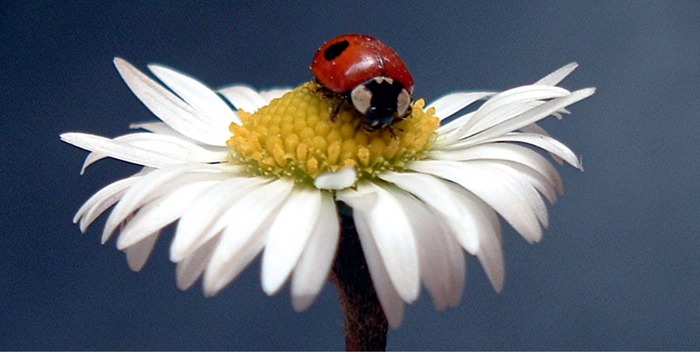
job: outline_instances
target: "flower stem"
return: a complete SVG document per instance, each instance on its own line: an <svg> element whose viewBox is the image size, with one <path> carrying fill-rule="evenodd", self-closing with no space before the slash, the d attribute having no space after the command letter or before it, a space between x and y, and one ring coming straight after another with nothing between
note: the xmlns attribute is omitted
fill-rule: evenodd
<svg viewBox="0 0 700 352"><path fill-rule="evenodd" d="M377 350L386 350L388 325L387 320L375 291L353 219L351 209L341 203L336 203L341 220L341 233L339 245L332 271L332 281L338 290L345 319L346 345L346 350L350 351Z"/></svg>

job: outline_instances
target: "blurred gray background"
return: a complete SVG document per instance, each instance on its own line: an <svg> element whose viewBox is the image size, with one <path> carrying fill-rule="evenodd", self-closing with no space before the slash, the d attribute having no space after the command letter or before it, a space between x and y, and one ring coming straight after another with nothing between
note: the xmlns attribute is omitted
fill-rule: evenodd
<svg viewBox="0 0 700 352"><path fill-rule="evenodd" d="M562 121L548 120L544 126L583 157L585 172L561 166L567 192L550 210L551 224L541 244L529 245L504 223L507 276L504 292L494 293L476 259L470 256L467 290L459 308L436 313L425 291L418 302L408 307L404 324L389 334L389 349L700 349L700 215L700 157L698 137L700 130L700 2L693 1L395 2L107 2L3 1L0 7L0 118L2 122L0 190L0 349L343 349L342 319L335 292L329 284L314 305L304 313L293 313L287 290L268 298L260 289L258 261L217 297L204 299L199 285L183 293L175 287L174 266L166 256L171 235L163 235L148 265L139 273L132 273L114 243L99 245L103 217L83 236L70 219L88 197L103 186L135 171L136 167L116 161L101 161L80 177L79 170L86 152L59 142L59 133L78 130L112 137L128 132L129 123L153 118L126 87L111 64L114 56L122 56L143 70L148 62L164 63L188 73L214 87L243 82L258 88L295 85L312 78L308 68L312 56L324 40L349 31L375 35L393 47L406 61L416 80L415 94L429 101L455 90L478 89L500 90L532 82L572 60L581 65L563 85L569 89L597 86L597 95L570 108L573 113Z"/></svg>

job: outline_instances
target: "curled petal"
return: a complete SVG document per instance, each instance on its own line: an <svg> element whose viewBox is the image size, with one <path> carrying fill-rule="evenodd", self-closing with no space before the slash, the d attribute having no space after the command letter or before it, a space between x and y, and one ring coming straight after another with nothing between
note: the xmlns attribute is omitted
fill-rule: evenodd
<svg viewBox="0 0 700 352"><path fill-rule="evenodd" d="M360 213L367 223L370 233L366 236L373 240L381 256L382 261L397 292L405 302L411 303L417 298L420 287L419 283L417 251L413 231L409 219L410 215L403 206L388 190L368 182L364 182L358 185L357 191L346 190L338 194L337 198L353 208L353 213Z"/></svg>

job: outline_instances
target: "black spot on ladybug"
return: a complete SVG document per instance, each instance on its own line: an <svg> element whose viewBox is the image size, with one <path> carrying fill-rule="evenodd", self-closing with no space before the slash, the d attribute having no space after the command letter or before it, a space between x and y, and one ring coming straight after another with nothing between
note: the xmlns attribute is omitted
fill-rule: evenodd
<svg viewBox="0 0 700 352"><path fill-rule="evenodd" d="M337 43L333 44L325 50L324 54L324 58L329 61L333 60L339 56L348 48L350 44L347 40L344 40Z"/></svg>

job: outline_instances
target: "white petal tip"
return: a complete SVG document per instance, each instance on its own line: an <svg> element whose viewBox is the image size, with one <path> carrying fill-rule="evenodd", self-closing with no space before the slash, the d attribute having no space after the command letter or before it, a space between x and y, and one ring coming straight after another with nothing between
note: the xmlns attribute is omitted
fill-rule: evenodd
<svg viewBox="0 0 700 352"><path fill-rule="evenodd" d="M271 296L275 295L279 292L282 287L284 283L285 282L279 282L278 280L268 279L267 280L265 276L262 277L261 284L262 288L266 295Z"/></svg>
<svg viewBox="0 0 700 352"><path fill-rule="evenodd" d="M330 172L324 173L315 178L314 184L316 188L326 190L341 190L350 187L355 184L357 177L357 171L352 167L346 167L334 172Z"/></svg>
<svg viewBox="0 0 700 352"><path fill-rule="evenodd" d="M186 253L180 250L175 249L172 247L171 246L170 257L170 261L174 263L178 263L184 259Z"/></svg>
<svg viewBox="0 0 700 352"><path fill-rule="evenodd" d="M298 313L304 311L309 308L314 301L315 301L316 295L300 295L302 296L297 296L293 297L292 302L292 304L294 311Z"/></svg>
<svg viewBox="0 0 700 352"><path fill-rule="evenodd" d="M119 57L115 57L113 60L113 63L118 67L128 65L130 64L125 60Z"/></svg>
<svg viewBox="0 0 700 352"><path fill-rule="evenodd" d="M213 283L208 283L206 278L205 277L203 288L203 293L205 297L209 298L215 296L222 289L216 285Z"/></svg>
<svg viewBox="0 0 700 352"><path fill-rule="evenodd" d="M500 282L492 282L492 285L496 293L501 293L503 290L504 283L502 281Z"/></svg>
<svg viewBox="0 0 700 352"><path fill-rule="evenodd" d="M591 96L596 92L596 88L594 87L589 87L587 88L581 89L576 92L579 92L583 97L580 99L584 99Z"/></svg>

